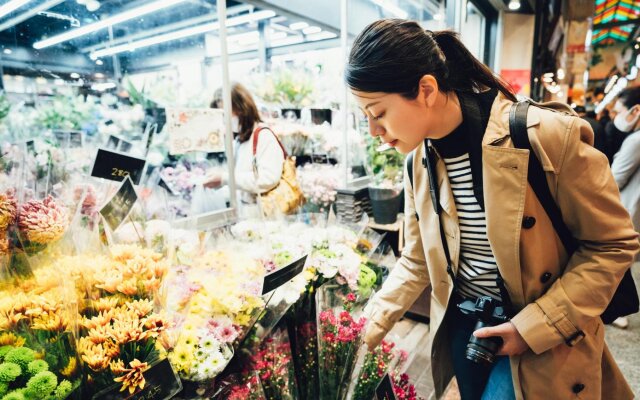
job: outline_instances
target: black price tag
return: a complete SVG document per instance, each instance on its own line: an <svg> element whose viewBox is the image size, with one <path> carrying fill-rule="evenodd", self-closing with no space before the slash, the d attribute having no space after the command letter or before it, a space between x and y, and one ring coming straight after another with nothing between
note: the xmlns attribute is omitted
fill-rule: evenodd
<svg viewBox="0 0 640 400"><path fill-rule="evenodd" d="M262 293L263 295L276 289L288 282L303 271L307 258L307 254L301 258L284 267L265 276Z"/></svg>
<svg viewBox="0 0 640 400"><path fill-rule="evenodd" d="M380 383L376 389L375 396L375 400L397 400L396 396L393 390L393 384L389 375L385 374Z"/></svg>
<svg viewBox="0 0 640 400"><path fill-rule="evenodd" d="M159 186L163 188L173 195L179 195L179 191L176 190L173 186L168 184L163 178L160 178L158 183L158 187Z"/></svg>
<svg viewBox="0 0 640 400"><path fill-rule="evenodd" d="M99 149L92 170L91 176L117 181L122 181L125 177L129 176L135 185L139 184L146 161L143 159L103 149Z"/></svg>
<svg viewBox="0 0 640 400"><path fill-rule="evenodd" d="M126 177L120 188L107 204L99 211L113 232L115 231L127 217L131 211L138 197L135 191L134 185L129 177Z"/></svg>
<svg viewBox="0 0 640 400"><path fill-rule="evenodd" d="M327 154L312 154L312 162L316 164L329 164L329 158Z"/></svg>
<svg viewBox="0 0 640 400"><path fill-rule="evenodd" d="M182 390L182 385L169 363L168 359L164 359L153 366L143 373L145 380L145 385L143 389L131 395L126 391L121 391L122 384L115 385L98 393L92 397L92 400L162 400L169 399L173 397Z"/></svg>

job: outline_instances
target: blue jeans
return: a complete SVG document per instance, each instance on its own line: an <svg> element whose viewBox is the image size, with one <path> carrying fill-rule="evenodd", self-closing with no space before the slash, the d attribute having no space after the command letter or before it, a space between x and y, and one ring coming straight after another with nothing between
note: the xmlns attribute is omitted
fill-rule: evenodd
<svg viewBox="0 0 640 400"><path fill-rule="evenodd" d="M450 351L452 358L454 370L462 400L515 400L515 395L512 380L509 360L508 356L500 356L496 358L493 364L488 366L474 363L466 359L465 353L467 344L475 326L475 320L463 314L452 304L447 314L447 323L450 342ZM458 303L452 298L454 302Z"/></svg>

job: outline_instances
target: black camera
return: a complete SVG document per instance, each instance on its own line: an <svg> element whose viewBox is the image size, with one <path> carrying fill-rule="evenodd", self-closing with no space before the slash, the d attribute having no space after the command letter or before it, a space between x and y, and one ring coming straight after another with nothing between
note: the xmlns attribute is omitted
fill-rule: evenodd
<svg viewBox="0 0 640 400"><path fill-rule="evenodd" d="M477 322L473 331L486 327L494 326L508 321L509 317L506 314L504 307L496 300L488 296L483 296L474 300L467 300L457 305L461 312L467 315L477 318ZM477 338L472 334L467 345L466 354L466 358L474 363L483 364L490 364L494 362L496 352L502 344L502 337Z"/></svg>

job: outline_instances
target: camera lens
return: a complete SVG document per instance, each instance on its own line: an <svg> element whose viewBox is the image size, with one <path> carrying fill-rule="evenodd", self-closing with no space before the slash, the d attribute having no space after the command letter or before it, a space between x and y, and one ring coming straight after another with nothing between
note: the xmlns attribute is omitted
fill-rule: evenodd
<svg viewBox="0 0 640 400"><path fill-rule="evenodd" d="M502 339L499 337L477 338L471 334L466 351L466 358L471 361L478 364L490 364L494 362L496 352L502 344ZM478 321L474 330L476 330L486 326L482 321Z"/></svg>

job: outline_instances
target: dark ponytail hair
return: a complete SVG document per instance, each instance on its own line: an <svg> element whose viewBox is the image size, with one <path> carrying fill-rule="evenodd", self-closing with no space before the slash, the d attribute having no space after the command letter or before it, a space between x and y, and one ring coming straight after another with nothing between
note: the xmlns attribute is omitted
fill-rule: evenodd
<svg viewBox="0 0 640 400"><path fill-rule="evenodd" d="M348 86L352 89L365 92L374 92L397 93L412 100L417 96L419 80L426 74L434 75L441 91L476 92L491 88L499 89L507 98L516 101L515 97L509 85L473 56L460 40L455 32L447 30L433 32L423 30L417 22L399 19L383 19L368 25L356 38L349 56L348 64L345 71L345 78Z"/></svg>

